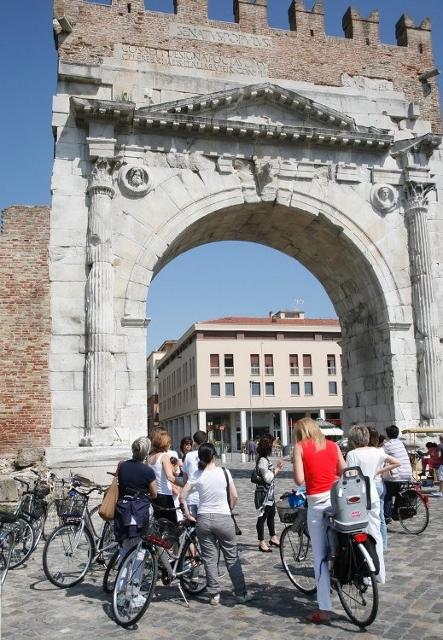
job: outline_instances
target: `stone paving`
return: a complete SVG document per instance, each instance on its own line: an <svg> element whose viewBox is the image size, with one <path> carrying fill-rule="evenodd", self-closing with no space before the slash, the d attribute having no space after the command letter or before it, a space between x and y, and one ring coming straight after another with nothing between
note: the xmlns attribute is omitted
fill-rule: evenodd
<svg viewBox="0 0 443 640"><path fill-rule="evenodd" d="M404 534L397 528L390 533L387 561L388 583L380 588L380 603L379 614L374 624L365 631L361 631L347 620L335 596L336 614L330 626L316 626L305 622L304 617L316 605L313 600L297 592L283 572L278 551L271 554L259 554L256 550L255 515L253 504L253 486L249 480L252 464L228 461L240 493L239 522L244 534L239 538L242 560L249 590L255 594L254 600L244 605L237 605L231 595L229 579L223 578L222 604L218 607L210 607L203 596L191 600L191 609L185 607L176 585L166 587L158 584L155 597L145 615L134 629L126 630L116 625L111 616L110 599L101 589L102 570L99 566L79 585L69 590L59 590L46 581L42 570L40 546L26 566L9 573L4 589L2 612L3 640L59 639L64 637L74 640L106 639L117 640L129 637L134 640L150 638L171 640L247 638L251 640L284 639L302 635L308 638L326 640L340 638L366 640L440 640L443 636L443 571L440 548L442 531L443 499L430 499L431 520L429 528L419 537ZM292 487L288 462L284 472L279 478L277 492Z"/></svg>

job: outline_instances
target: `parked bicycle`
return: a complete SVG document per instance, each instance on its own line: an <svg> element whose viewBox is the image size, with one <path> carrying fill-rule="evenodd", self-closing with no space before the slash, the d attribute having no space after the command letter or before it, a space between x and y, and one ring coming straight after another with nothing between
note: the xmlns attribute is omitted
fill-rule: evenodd
<svg viewBox="0 0 443 640"><path fill-rule="evenodd" d="M393 500L392 511L392 520L399 522L404 531L410 534L417 535L425 531L429 523L429 497L422 492L420 484L416 482L404 481L406 482L399 482L399 491L395 496Z"/></svg>
<svg viewBox="0 0 443 640"><path fill-rule="evenodd" d="M207 582L199 544L195 531L195 524L185 520L175 525L165 518L153 519L148 531L137 545L128 551L120 563L115 559L119 567L114 583L112 606L114 617L118 624L124 627L129 627L138 621L143 615L151 602L158 572L164 585L168 585L177 579L180 592L187 606L190 606L184 592L193 595L201 593L206 587ZM110 562L108 573L112 571Z"/></svg>
<svg viewBox="0 0 443 640"><path fill-rule="evenodd" d="M365 530L346 533L336 530L333 525L333 519L330 519L327 531L329 546L328 562L331 580L331 586L336 592L349 619L360 627L366 627L375 620L378 610L378 590L375 578L378 569L374 543ZM316 592L314 572L314 562L310 537L307 525L307 505L293 508L277 502L277 508L281 521L287 524L280 538L280 554L283 567L290 580L298 590L305 594L311 595ZM280 498L284 501L290 494L286 493Z"/></svg>
<svg viewBox="0 0 443 640"><path fill-rule="evenodd" d="M11 529L6 529L0 532L0 590L1 592L1 587L4 583L9 569L13 551L14 545L14 531Z"/></svg>
<svg viewBox="0 0 443 640"><path fill-rule="evenodd" d="M46 576L51 583L60 588L71 587L81 582L91 568L93 563L107 564L113 555L117 547L112 524L106 521L98 527L92 519L98 508L89 509L89 497L94 492L103 493L104 489L100 486L94 485L87 491L84 486L86 483L91 484L87 479L77 477L73 482L73 487L69 492L67 497L56 500L57 513L62 523L50 534L43 551L43 568Z"/></svg>

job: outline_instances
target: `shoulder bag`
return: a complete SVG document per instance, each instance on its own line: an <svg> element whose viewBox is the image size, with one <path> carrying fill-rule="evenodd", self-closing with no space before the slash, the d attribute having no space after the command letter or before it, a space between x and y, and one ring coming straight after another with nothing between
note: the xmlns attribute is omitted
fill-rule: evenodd
<svg viewBox="0 0 443 640"><path fill-rule="evenodd" d="M99 516L105 521L111 521L114 519L116 506L119 496L118 474L120 462L117 467L115 475L110 486L106 491L103 499L98 511Z"/></svg>
<svg viewBox="0 0 443 640"><path fill-rule="evenodd" d="M226 482L226 488L227 500L229 508L231 512L231 517L233 521L235 529L235 534L238 535L242 535L242 532L237 523L234 515L232 512L230 499L229 480L226 469L222 467L223 472L225 476Z"/></svg>

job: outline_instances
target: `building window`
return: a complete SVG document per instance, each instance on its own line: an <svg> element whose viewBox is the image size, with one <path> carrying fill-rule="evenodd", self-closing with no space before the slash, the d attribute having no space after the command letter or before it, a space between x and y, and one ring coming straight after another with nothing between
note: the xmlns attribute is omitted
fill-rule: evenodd
<svg viewBox="0 0 443 640"><path fill-rule="evenodd" d="M255 376L260 375L260 365L259 354L251 354L250 357L251 375Z"/></svg>
<svg viewBox="0 0 443 640"><path fill-rule="evenodd" d="M312 375L312 358L310 354L303 354L303 374L306 375Z"/></svg>
<svg viewBox="0 0 443 640"><path fill-rule="evenodd" d="M305 381L304 384L304 395L307 396L312 396L313 394L313 384L314 383Z"/></svg>
<svg viewBox="0 0 443 640"><path fill-rule="evenodd" d="M211 383L211 396L214 397L220 397L220 383ZM192 386L191 388L191 398L192 396Z"/></svg>
<svg viewBox="0 0 443 640"><path fill-rule="evenodd" d="M225 375L228 376L233 376L234 374L234 358L233 354L225 354L224 357L224 367Z"/></svg>
<svg viewBox="0 0 443 640"><path fill-rule="evenodd" d="M290 385L291 392L291 396L299 396L300 394L300 383L298 382L291 382Z"/></svg>
<svg viewBox="0 0 443 640"><path fill-rule="evenodd" d="M337 395L337 382L333 381L329 381L328 383L329 391L329 395Z"/></svg>
<svg viewBox="0 0 443 640"><path fill-rule="evenodd" d="M228 382L229 383L225 383L225 395L231 397L235 396L235 387L234 383Z"/></svg>
<svg viewBox="0 0 443 640"><path fill-rule="evenodd" d="M289 359L290 375L293 376L298 376L299 374L299 370L298 355L296 354L289 354Z"/></svg>
<svg viewBox="0 0 443 640"><path fill-rule="evenodd" d="M220 374L219 358L219 354L210 354L210 375L213 376L219 376Z"/></svg>
<svg viewBox="0 0 443 640"><path fill-rule="evenodd" d="M336 359L334 354L328 354L327 357L327 363L328 375L336 375Z"/></svg>
<svg viewBox="0 0 443 640"><path fill-rule="evenodd" d="M251 381L250 383L251 389L251 395L254 396L260 396L261 394L260 382Z"/></svg>
<svg viewBox="0 0 443 640"><path fill-rule="evenodd" d="M265 375L269 375L273 376L274 375L273 356L272 354L266 354L264 355L265 367Z"/></svg>
<svg viewBox="0 0 443 640"><path fill-rule="evenodd" d="M275 395L274 382L266 382L265 385L265 395L268 396L273 396Z"/></svg>

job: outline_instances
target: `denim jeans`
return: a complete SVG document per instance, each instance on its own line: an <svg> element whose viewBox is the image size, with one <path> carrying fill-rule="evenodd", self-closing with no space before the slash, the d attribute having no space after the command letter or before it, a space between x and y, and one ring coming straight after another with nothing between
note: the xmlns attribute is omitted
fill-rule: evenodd
<svg viewBox="0 0 443 640"><path fill-rule="evenodd" d="M216 514L199 514L197 520L196 531L201 550L207 578L207 590L211 596L220 593L220 586L218 572L218 551L217 542L223 554L230 578L236 595L243 595L247 592L243 573L238 554L234 524L230 515Z"/></svg>
<svg viewBox="0 0 443 640"><path fill-rule="evenodd" d="M387 540L387 528L385 520L384 509L384 505L385 487L383 482L379 483L376 483L376 485L380 501L380 531L383 543L383 550L386 551L388 547Z"/></svg>

